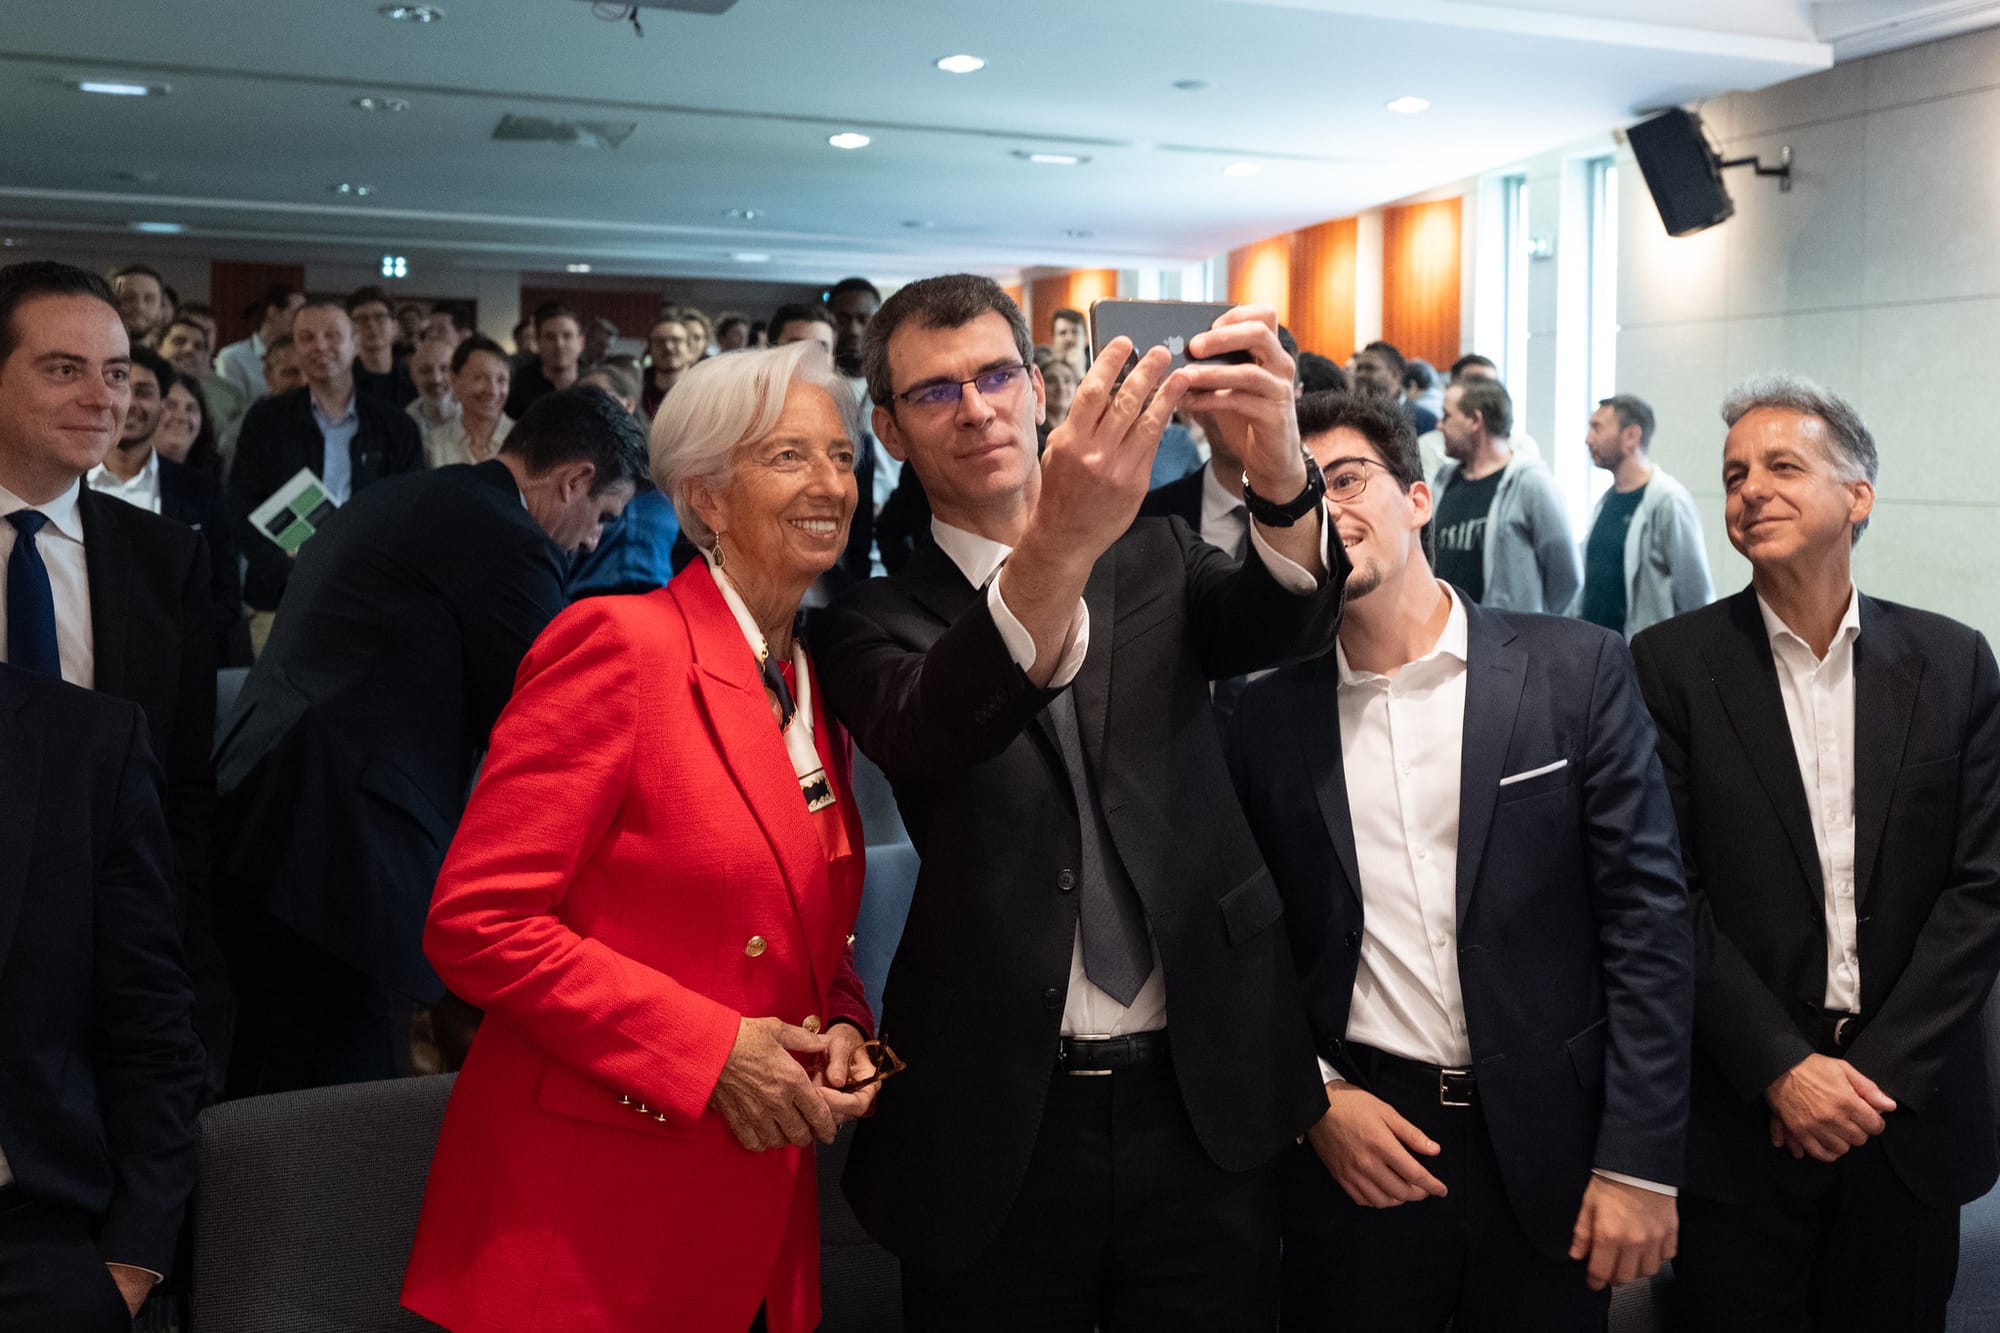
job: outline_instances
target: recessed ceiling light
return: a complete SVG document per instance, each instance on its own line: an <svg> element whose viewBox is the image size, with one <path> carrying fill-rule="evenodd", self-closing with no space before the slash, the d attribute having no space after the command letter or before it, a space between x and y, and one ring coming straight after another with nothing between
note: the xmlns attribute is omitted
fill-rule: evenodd
<svg viewBox="0 0 2000 1333"><path fill-rule="evenodd" d="M14 248L20 244L19 239L12 237L0 237L0 248Z"/></svg>
<svg viewBox="0 0 2000 1333"><path fill-rule="evenodd" d="M935 224L929 220L915 219L902 221L901 226L907 229L920 230L932 229Z"/></svg>
<svg viewBox="0 0 2000 1333"><path fill-rule="evenodd" d="M768 253L754 252L735 252L730 255L731 259L738 263L753 264L769 263L771 257Z"/></svg>
<svg viewBox="0 0 2000 1333"><path fill-rule="evenodd" d="M69 83L76 91L101 95L128 97L165 96L170 90L169 85L106 80L74 80Z"/></svg>
<svg viewBox="0 0 2000 1333"><path fill-rule="evenodd" d="M584 274L592 271L592 266L587 263L570 263L565 266L565 272L576 274Z"/></svg>
<svg viewBox="0 0 2000 1333"><path fill-rule="evenodd" d="M359 183L339 182L330 187L331 192L341 196L364 197L372 195L376 189L372 185Z"/></svg>
<svg viewBox="0 0 2000 1333"><path fill-rule="evenodd" d="M1062 231L1061 235L1069 239L1086 239L1094 236L1094 232L1087 229L1068 228Z"/></svg>
<svg viewBox="0 0 2000 1333"><path fill-rule="evenodd" d="M969 74L983 69L987 63L984 59L975 55L961 53L946 56L937 60L935 64L938 69L954 74Z"/></svg>
<svg viewBox="0 0 2000 1333"><path fill-rule="evenodd" d="M764 210L749 208L733 208L726 211L725 216L735 220L750 221L764 216Z"/></svg>
<svg viewBox="0 0 2000 1333"><path fill-rule="evenodd" d="M1019 159L1042 165L1071 166L1087 163L1090 159L1086 156L1064 153L1042 152L1031 152L1024 150L1013 150L1013 155Z"/></svg>
<svg viewBox="0 0 2000 1333"><path fill-rule="evenodd" d="M1386 109L1394 113L1414 115L1427 110L1430 106L1429 100L1414 96L1401 96L1386 103Z"/></svg>
<svg viewBox="0 0 2000 1333"><path fill-rule="evenodd" d="M1230 177L1252 177L1258 175L1262 170L1261 165L1251 162L1239 162L1228 164L1224 169L1223 174Z"/></svg>
<svg viewBox="0 0 2000 1333"><path fill-rule="evenodd" d="M126 169L112 172L113 179L129 183L153 183L159 179L159 174L153 171L135 170Z"/></svg>
<svg viewBox="0 0 2000 1333"><path fill-rule="evenodd" d="M172 235L181 233L184 229L182 224L156 221L137 221L130 224L132 231L147 234Z"/></svg>
<svg viewBox="0 0 2000 1333"><path fill-rule="evenodd" d="M867 147L872 141L869 135L852 132L844 132L831 135L827 141L829 145L841 150L857 150Z"/></svg>
<svg viewBox="0 0 2000 1333"><path fill-rule="evenodd" d="M416 24L429 24L441 21L444 17L443 11L432 6L422 5L389 4L378 7L378 14L392 20Z"/></svg>
<svg viewBox="0 0 2000 1333"><path fill-rule="evenodd" d="M405 99L389 96L369 96L354 98L351 105L363 111L397 113L407 111L410 105Z"/></svg>
<svg viewBox="0 0 2000 1333"><path fill-rule="evenodd" d="M1206 80L1195 78L1189 78L1174 81L1171 86L1177 90L1190 92L1206 90L1210 85Z"/></svg>

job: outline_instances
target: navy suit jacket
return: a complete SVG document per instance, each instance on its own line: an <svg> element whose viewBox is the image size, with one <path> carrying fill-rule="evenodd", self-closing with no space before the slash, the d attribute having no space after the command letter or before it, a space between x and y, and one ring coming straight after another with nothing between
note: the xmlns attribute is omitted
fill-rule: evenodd
<svg viewBox="0 0 2000 1333"><path fill-rule="evenodd" d="M1202 505L1207 465L1203 464L1184 476L1150 490L1143 500L1139 513L1140 517L1181 517L1198 536L1201 532Z"/></svg>
<svg viewBox="0 0 2000 1333"><path fill-rule="evenodd" d="M1842 1055L1899 1102L1881 1140L1903 1184L1932 1207L1954 1207L1983 1195L2000 1175L1993 1095L1986 1073L1981 1009L2000 971L2000 671L1982 634L1944 617L1861 595L1855 649L1855 897L1861 982L1861 1032ZM1789 1158L1769 1145L1766 1087L1815 1049L1809 1033L1824 1001L1826 936L1823 881L1811 821L1767 633L1752 590L1646 630L1632 644L1680 822L1699 954L1690 1190L1728 1202Z"/></svg>
<svg viewBox="0 0 2000 1333"><path fill-rule="evenodd" d="M1593 1167L1677 1186L1683 1165L1694 964L1673 812L1628 653L1619 636L1580 621L1481 609L1462 597L1469 627L1457 873L1458 964L1479 1097L1509 1199L1530 1241L1553 1260L1565 1256L1581 1197ZM1232 723L1230 753L1239 796L1277 882L1318 1050L1348 1080L1366 1084L1345 1042L1365 923L1339 726L1337 656L1330 654L1270 675L1247 690ZM1547 768L1551 771L1502 785L1503 778Z"/></svg>
<svg viewBox="0 0 2000 1333"><path fill-rule="evenodd" d="M196 1115L204 1057L190 1025L191 989L181 958L167 829L144 717L135 705L0 664L0 911L0 1118L0 1146L22 1192L36 1201L72 1208L91 1220L101 1258L165 1273L170 1269L182 1214L196 1177Z"/></svg>

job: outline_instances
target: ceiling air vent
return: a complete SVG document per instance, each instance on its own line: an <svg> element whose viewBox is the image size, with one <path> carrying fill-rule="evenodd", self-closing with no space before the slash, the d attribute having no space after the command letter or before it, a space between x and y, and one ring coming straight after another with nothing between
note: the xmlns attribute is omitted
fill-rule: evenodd
<svg viewBox="0 0 2000 1333"><path fill-rule="evenodd" d="M505 114L494 130L493 139L501 141L555 143L587 148L618 148L637 128L637 122L575 121Z"/></svg>

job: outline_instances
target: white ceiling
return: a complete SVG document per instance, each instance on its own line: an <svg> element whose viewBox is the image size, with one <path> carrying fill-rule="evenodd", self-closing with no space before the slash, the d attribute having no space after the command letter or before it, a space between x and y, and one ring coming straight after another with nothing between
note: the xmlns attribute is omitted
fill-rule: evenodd
<svg viewBox="0 0 2000 1333"><path fill-rule="evenodd" d="M1830 65L1829 22L1868 29L1867 14L1914 16L1895 40L1917 40L1944 4L1740 0L1202 0L740 0L721 17L640 9L643 39L626 23L598 21L586 0L435 0L445 19L422 27L381 18L377 0L15 0L0 40L0 232L44 239L155 221L181 224L187 247L249 258L349 260L390 251L475 267L550 270L585 261L601 272L818 280L855 270L891 280L960 266L1004 274L1042 265L1147 266L1190 262L1263 235L1369 207L1627 122L1647 108L1780 81ZM617 149L494 142L491 131L505 113L637 123ZM171 85L165 98L87 97L63 82L92 76ZM976 75L948 76L931 62L964 50L991 62ZM1089 157L1081 167L1034 166L1013 153L1056 150ZM859 153L830 149L827 135L854 129L875 140ZM1394 116L1383 104L1407 93L1433 102L1422 116ZM399 115L354 110L363 94L407 99ZM374 186L365 200L331 193L340 181ZM1256 177L1225 178L1224 165L1257 162Z"/></svg>

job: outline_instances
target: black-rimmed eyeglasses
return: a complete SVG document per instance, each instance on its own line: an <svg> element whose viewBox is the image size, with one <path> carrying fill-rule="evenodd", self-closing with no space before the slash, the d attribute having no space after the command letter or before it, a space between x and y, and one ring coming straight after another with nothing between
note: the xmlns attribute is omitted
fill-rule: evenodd
<svg viewBox="0 0 2000 1333"><path fill-rule="evenodd" d="M961 401L966 385L974 385L982 397L994 397L1005 393L1026 380L1028 369L1027 364L1019 362L983 371L974 377L959 381L942 381L925 383L891 397L915 408L941 408L955 405Z"/></svg>

